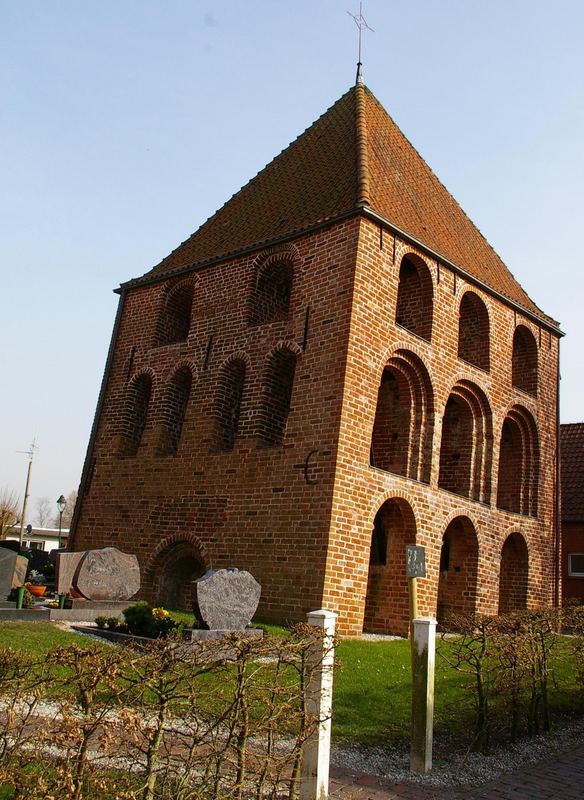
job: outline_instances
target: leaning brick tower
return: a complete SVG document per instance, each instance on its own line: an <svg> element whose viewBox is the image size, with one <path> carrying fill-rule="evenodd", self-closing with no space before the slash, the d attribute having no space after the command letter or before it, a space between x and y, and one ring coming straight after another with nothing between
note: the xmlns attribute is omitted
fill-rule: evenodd
<svg viewBox="0 0 584 800"><path fill-rule="evenodd" d="M558 591L556 466L559 329L533 302L360 78L338 101L171 254L142 277L121 284L119 306L82 478L70 548L113 546L138 555L143 577L142 596L171 607L189 607L191 581L207 569L234 566L250 570L263 586L259 616L268 621L298 620L307 610L323 606L338 611L340 633L357 634L364 630L407 633L406 543L426 546L428 575L421 588L420 611L441 616L452 610L495 612L556 601Z"/></svg>

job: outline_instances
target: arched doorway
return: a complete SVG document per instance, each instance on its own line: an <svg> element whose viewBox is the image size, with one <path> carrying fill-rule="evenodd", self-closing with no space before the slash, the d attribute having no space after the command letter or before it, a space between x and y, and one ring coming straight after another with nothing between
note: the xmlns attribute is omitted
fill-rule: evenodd
<svg viewBox="0 0 584 800"><path fill-rule="evenodd" d="M501 559L499 585L499 605L498 610L499 614L525 609L527 605L528 577L528 550L524 537L517 531L508 536L503 545L501 552Z"/></svg>
<svg viewBox="0 0 584 800"><path fill-rule="evenodd" d="M193 543L188 541L178 541L171 544L156 556L148 571L152 577L152 602L165 608L170 609L191 611L193 606L192 597L192 582L205 573L206 567L199 551Z"/></svg>
<svg viewBox="0 0 584 800"><path fill-rule="evenodd" d="M408 590L406 570L406 545L416 543L416 525L413 511L407 502L399 498L393 498L386 501L380 508L375 516L371 538L370 560L364 620L364 631L390 633L407 637L409 630L409 613Z"/></svg>
<svg viewBox="0 0 584 800"><path fill-rule="evenodd" d="M466 517L460 516L450 522L443 536L440 561L440 572L438 592L437 617L439 622L443 622L450 614L461 613L475 614L476 609L478 562L478 538L472 522Z"/></svg>

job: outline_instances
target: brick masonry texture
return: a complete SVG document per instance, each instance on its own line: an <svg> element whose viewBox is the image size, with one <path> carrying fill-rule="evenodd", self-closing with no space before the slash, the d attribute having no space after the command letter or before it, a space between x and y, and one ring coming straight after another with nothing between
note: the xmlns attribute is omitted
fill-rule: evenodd
<svg viewBox="0 0 584 800"><path fill-rule="evenodd" d="M584 423L562 424L560 429L561 445L561 492L562 514L562 552L561 556L562 572L562 592L564 600L579 600L584 603L584 575L569 575L569 557L574 554L584 554Z"/></svg>
<svg viewBox="0 0 584 800"><path fill-rule="evenodd" d="M354 636L365 628L407 634L406 543L426 546L427 578L419 581L420 613L440 616L457 609L489 613L554 601L556 420L559 332L530 300L526 313L482 287L356 209L353 214L269 245L259 243L240 253L188 268L188 256L198 246L192 239L170 259L184 268L179 275L157 270L149 280L125 285L121 315L86 466L72 537L73 549L113 545L138 555L143 576L143 596L166 605L189 606L191 580L206 569L233 566L249 570L263 587L258 617L270 621L300 620L307 611L324 606L338 612L340 633ZM338 103L335 120L351 118L353 94L360 105L357 88ZM366 93L377 137L386 137L375 99ZM520 288L507 272L503 288L523 299ZM376 177L371 190L383 196L383 184ZM475 239L469 253L489 247ZM204 247L213 241L202 227ZM412 147L400 138L390 146ZM373 530L376 555L371 560Z"/></svg>

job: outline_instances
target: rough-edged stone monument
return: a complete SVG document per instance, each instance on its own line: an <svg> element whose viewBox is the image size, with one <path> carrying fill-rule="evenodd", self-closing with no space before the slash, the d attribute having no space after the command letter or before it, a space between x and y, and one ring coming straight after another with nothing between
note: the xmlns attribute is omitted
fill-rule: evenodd
<svg viewBox="0 0 584 800"><path fill-rule="evenodd" d="M194 596L194 611L198 622L209 630L232 631L243 631L249 626L258 606L261 593L261 586L249 572L232 569L210 570L194 582L193 588Z"/></svg>
<svg viewBox="0 0 584 800"><path fill-rule="evenodd" d="M140 572L138 560L135 555L124 553L113 547L107 547L103 549L69 553L58 553L56 559L56 587L59 595L66 595L65 608L51 609L51 619L66 619L72 621L91 621L100 616L121 616L123 610L133 604L130 600L140 589Z"/></svg>
<svg viewBox="0 0 584 800"><path fill-rule="evenodd" d="M90 550L78 553L63 553L58 555L57 564L57 589L59 594L71 593L95 602L128 600L140 590L140 571L137 557L132 554L126 554L113 547L108 547L100 550Z"/></svg>

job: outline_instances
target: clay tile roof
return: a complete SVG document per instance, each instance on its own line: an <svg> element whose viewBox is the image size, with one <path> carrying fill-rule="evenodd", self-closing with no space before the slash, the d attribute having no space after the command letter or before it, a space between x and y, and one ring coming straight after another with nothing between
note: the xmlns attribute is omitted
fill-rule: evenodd
<svg viewBox="0 0 584 800"><path fill-rule="evenodd" d="M448 261L543 320L556 324L535 305L499 257L369 90L361 85L355 85L184 242L143 278L146 279L282 238L363 208L368 208Z"/></svg>
<svg viewBox="0 0 584 800"><path fill-rule="evenodd" d="M575 423L560 425L561 481L562 507L562 521L584 521L584 423Z"/></svg>

